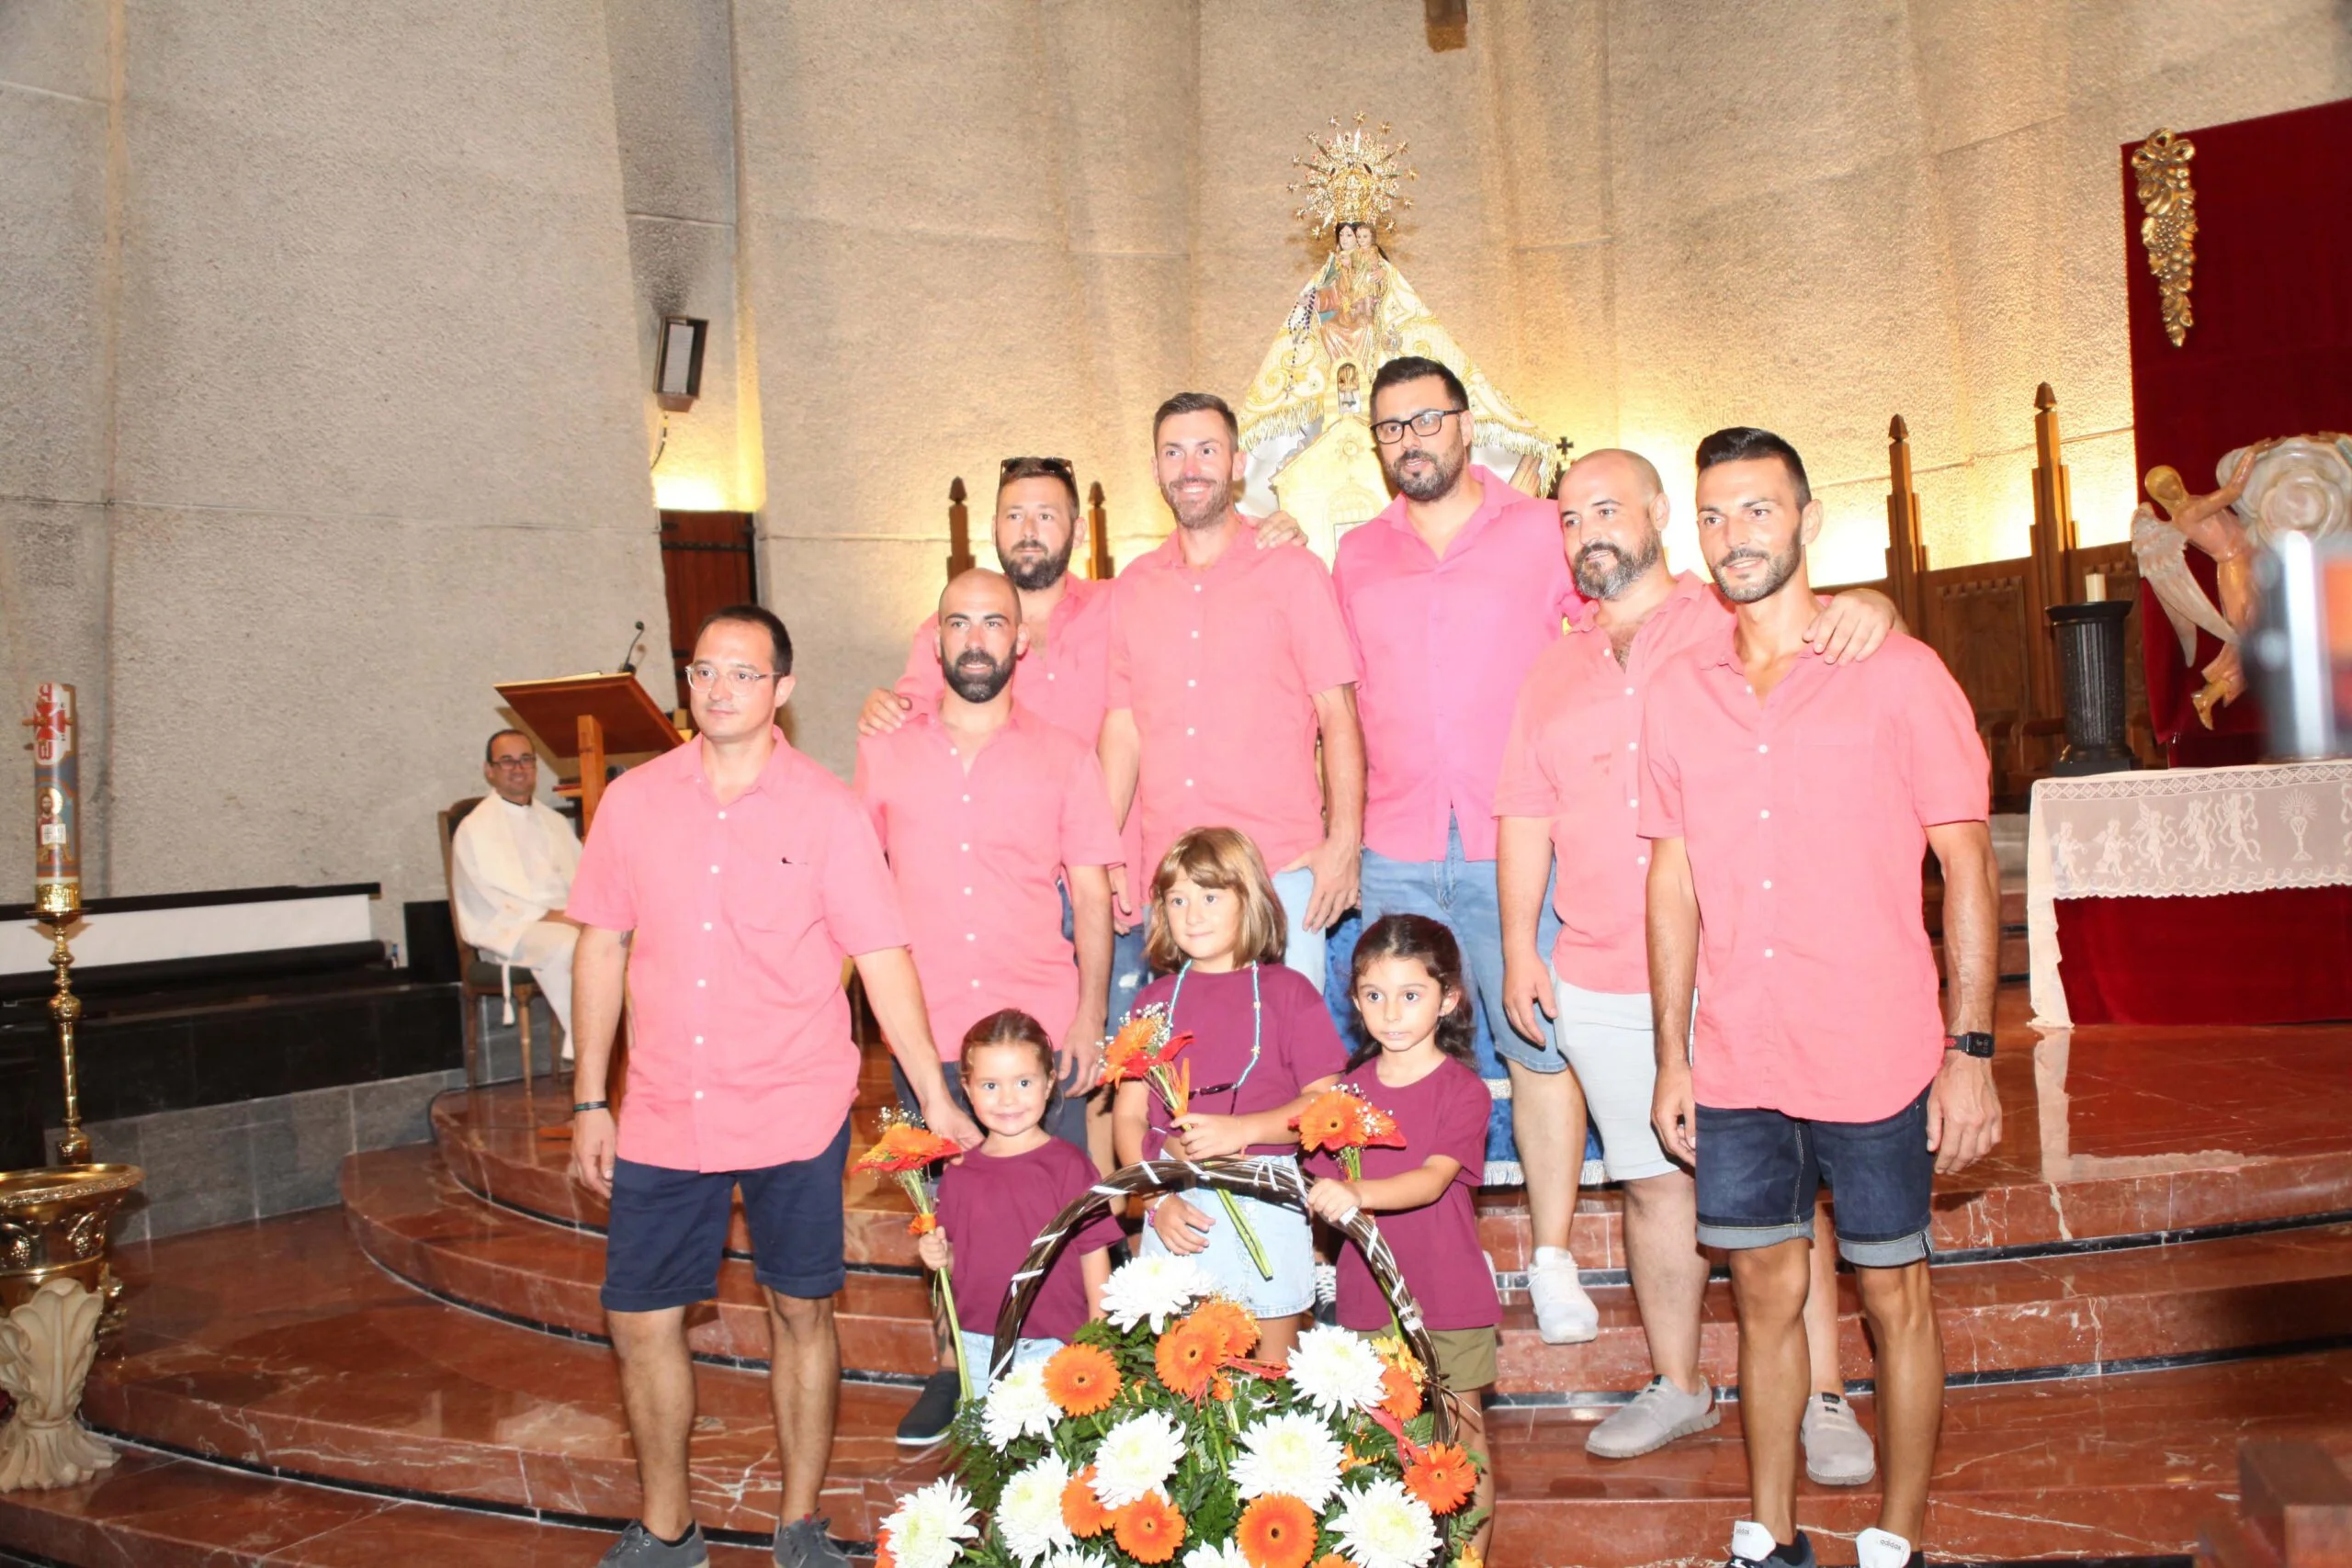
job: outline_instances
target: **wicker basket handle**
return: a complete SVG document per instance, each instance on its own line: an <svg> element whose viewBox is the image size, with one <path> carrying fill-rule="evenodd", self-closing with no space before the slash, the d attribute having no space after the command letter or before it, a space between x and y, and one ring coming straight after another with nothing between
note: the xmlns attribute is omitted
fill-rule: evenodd
<svg viewBox="0 0 2352 1568"><path fill-rule="evenodd" d="M1023 1322L1048 1269L1069 1238L1122 1200L1137 1194L1214 1188L1306 1211L1307 1178L1295 1162L1219 1158L1195 1162L1168 1159L1141 1162L1116 1170L1068 1204L1035 1240L1016 1273L997 1320L991 1359L990 1382L1007 1375L1016 1351ZM1389 1247L1368 1212L1360 1210L1338 1228L1357 1245L1392 1308L1408 1348L1425 1371L1426 1402L1434 1417L1434 1441L1450 1441L1454 1427L1451 1407L1457 1396L1444 1386L1418 1307Z"/></svg>

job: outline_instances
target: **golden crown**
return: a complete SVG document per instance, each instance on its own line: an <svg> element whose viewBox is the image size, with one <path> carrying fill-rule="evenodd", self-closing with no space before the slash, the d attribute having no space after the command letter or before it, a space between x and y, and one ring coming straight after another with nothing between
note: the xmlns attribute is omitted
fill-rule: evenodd
<svg viewBox="0 0 2352 1568"><path fill-rule="evenodd" d="M1398 209L1410 206L1410 199L1400 194L1402 180L1418 179L1417 171L1400 166L1407 144L1386 145L1391 128L1385 121L1367 132L1364 114L1359 112L1349 128L1335 116L1328 121L1331 133L1327 139L1309 132L1314 156L1293 158L1293 165L1305 171L1304 178L1286 186L1292 193L1305 192L1305 201L1295 213L1320 233L1344 224L1393 228Z"/></svg>

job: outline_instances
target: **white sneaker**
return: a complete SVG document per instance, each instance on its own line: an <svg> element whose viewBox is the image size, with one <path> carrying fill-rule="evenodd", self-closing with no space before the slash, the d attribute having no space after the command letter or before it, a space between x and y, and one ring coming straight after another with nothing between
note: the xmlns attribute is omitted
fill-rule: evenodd
<svg viewBox="0 0 2352 1568"><path fill-rule="evenodd" d="M1711 1385L1703 1382L1698 1393L1685 1393L1661 1374L1630 1402L1595 1427L1587 1438L1586 1449L1594 1456L1606 1459L1627 1459L1649 1453L1681 1437L1716 1427L1721 1419Z"/></svg>
<svg viewBox="0 0 2352 1568"><path fill-rule="evenodd" d="M1807 1398L1800 1427L1808 1477L1818 1484L1836 1486L1858 1486L1870 1483L1875 1475L1874 1447L1870 1434L1861 1427L1850 1404L1838 1393L1817 1393Z"/></svg>
<svg viewBox="0 0 2352 1568"><path fill-rule="evenodd" d="M1877 1528L1863 1530L1856 1539L1859 1568L1908 1568L1918 1555L1912 1544L1904 1538Z"/></svg>
<svg viewBox="0 0 2352 1568"><path fill-rule="evenodd" d="M1566 1248L1538 1247L1527 1276L1529 1296L1542 1339L1549 1345L1586 1343L1598 1337L1599 1310L1580 1285L1574 1258Z"/></svg>
<svg viewBox="0 0 2352 1568"><path fill-rule="evenodd" d="M1795 1532L1795 1540L1786 1548L1779 1547L1770 1530L1758 1522L1745 1519L1735 1524L1727 1568L1815 1568L1815 1560L1808 1539L1802 1530Z"/></svg>

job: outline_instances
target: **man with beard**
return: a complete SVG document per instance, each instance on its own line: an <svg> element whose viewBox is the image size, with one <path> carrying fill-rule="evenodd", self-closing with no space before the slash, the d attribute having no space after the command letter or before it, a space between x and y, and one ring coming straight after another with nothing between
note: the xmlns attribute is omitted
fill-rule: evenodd
<svg viewBox="0 0 2352 1568"><path fill-rule="evenodd" d="M1739 1380L1753 1517L1733 1529L1733 1564L1811 1565L1815 1557L1794 1517L1800 1425L1809 1382L1804 1325L1816 1192L1826 1179L1835 1196L1838 1234L1875 1346L1884 1488L1877 1525L1856 1539L1860 1568L1917 1565L1945 1377L1928 1259L1933 1177L1964 1168L1997 1144L2002 1118L1990 1068L1999 895L1987 827L1988 765L1967 700L1935 653L1907 637L1891 637L1872 660L1827 665L1805 636L1818 615L1804 557L1823 519L1795 450L1768 431L1734 427L1702 441L1696 497L1701 550L1736 617L1665 663L1651 684L1643 719L1638 831L1651 841L1645 908L1657 1071L1652 1125L1668 1153L1695 1163L1698 1239L1728 1250L1740 1330ZM1949 1002L1941 1001L1921 905L1922 859L1931 848L1942 866Z"/></svg>
<svg viewBox="0 0 2352 1568"><path fill-rule="evenodd" d="M1362 912L1367 925L1390 913L1423 914L1453 930L1494 1055L1479 1069L1498 1100L1507 1097L1535 1244L1527 1287L1541 1335L1549 1343L1582 1342L1598 1334L1598 1311L1579 1285L1568 1235L1585 1138L1583 1104L1574 1076L1544 1033L1521 1038L1506 1019L1492 806L1513 699L1535 658L1555 640L1577 598L1557 545L1555 511L1469 459L1476 436L1465 388L1453 370L1434 358L1397 357L1382 366L1372 382L1372 430L1396 497L1386 509L1340 539L1333 576L1363 676L1360 697L1368 768Z"/></svg>
<svg viewBox="0 0 2352 1568"><path fill-rule="evenodd" d="M1324 931L1356 903L1363 796L1363 756L1353 696L1356 666L1326 569L1306 550L1254 548L1232 498L1246 464L1230 407L1214 394L1188 392L1169 399L1154 415L1155 476L1178 525L1166 542L1130 564L1113 588L1108 695L1099 750L1116 812L1139 816L1143 853L1131 893L1138 901L1161 857L1181 834L1198 826L1229 826L1252 838L1271 871L1289 924L1285 961L1320 988L1325 981Z"/></svg>
<svg viewBox="0 0 2352 1568"><path fill-rule="evenodd" d="M933 1039L945 1064L956 1062L967 1030L985 1016L1010 1006L1033 1015L1060 1044L1065 1096L1048 1115L1048 1130L1086 1150L1086 1098L1099 1076L1112 942L1108 868L1123 857L1096 755L1078 739L1014 703L1011 686L1023 638L1021 601L1013 584L999 573L976 568L955 578L939 600L934 659L943 682L935 712L918 711L895 730L860 739L855 791L873 818L904 912ZM955 1343L942 1335L939 1368L899 1429L901 1443L934 1442L952 1420L958 1386ZM1060 884L1068 885L1075 940L1064 935ZM963 1084L950 1066L945 1081L960 1103ZM907 1081L899 1079L900 1102L916 1110Z"/></svg>
<svg viewBox="0 0 2352 1568"><path fill-rule="evenodd" d="M1643 699L1660 665L1730 624L1730 609L1702 577L1669 572L1662 550L1669 507L1654 466L1632 451L1600 450L1581 457L1560 476L1556 494L1564 556L1584 597L1567 633L1541 653L1520 693L1494 802L1505 961L1504 1003L1517 1030L1536 1036L1547 1013L1601 1136L1608 1177L1623 1185L1625 1254L1655 1374L1645 1390L1590 1431L1586 1448L1601 1458L1633 1458L1719 1422L1711 1387L1700 1370L1701 1304L1709 1268L1698 1249L1692 1179L1660 1148L1649 1121L1656 1070L1643 910L1650 848L1635 832ZM1830 1392L1809 1404L1804 1427L1809 1468L1817 1481L1859 1483L1871 1475L1871 1444L1844 1403L1835 1356L1834 1271L1807 1317L1821 1335ZM1826 666L1870 657L1895 621L1892 602L1867 589L1839 596L1805 630ZM1537 931L1545 886L1555 863L1559 934L1546 964Z"/></svg>

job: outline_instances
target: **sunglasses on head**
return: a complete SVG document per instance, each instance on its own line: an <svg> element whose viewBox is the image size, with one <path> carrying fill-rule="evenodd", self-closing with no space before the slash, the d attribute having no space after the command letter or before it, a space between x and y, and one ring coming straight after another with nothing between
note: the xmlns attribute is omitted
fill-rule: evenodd
<svg viewBox="0 0 2352 1568"><path fill-rule="evenodd" d="M1056 457L1010 457L1001 460L1001 475L1009 474L1017 468L1030 466L1041 468L1068 479L1074 479L1074 466L1069 459Z"/></svg>

